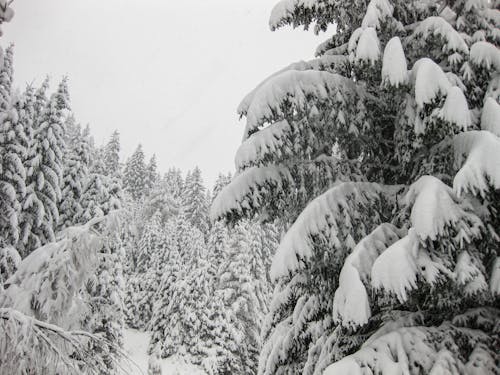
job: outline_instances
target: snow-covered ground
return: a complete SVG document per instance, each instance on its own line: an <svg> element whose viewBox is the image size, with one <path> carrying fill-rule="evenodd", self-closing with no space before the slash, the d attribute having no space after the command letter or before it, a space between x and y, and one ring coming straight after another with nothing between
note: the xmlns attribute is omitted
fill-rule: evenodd
<svg viewBox="0 0 500 375"><path fill-rule="evenodd" d="M147 375L148 362L149 358L147 351L149 340L150 340L149 333L145 332L141 332L133 329L126 329L124 337L124 348L131 361L132 362L123 364L124 374L131 375ZM187 364L177 357L173 357L162 360L162 375L203 375L204 373L197 368Z"/></svg>

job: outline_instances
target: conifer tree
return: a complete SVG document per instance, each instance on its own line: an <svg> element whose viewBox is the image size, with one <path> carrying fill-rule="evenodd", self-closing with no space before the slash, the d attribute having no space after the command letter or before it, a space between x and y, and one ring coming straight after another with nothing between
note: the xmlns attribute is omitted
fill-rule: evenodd
<svg viewBox="0 0 500 375"><path fill-rule="evenodd" d="M120 144L120 134L116 129L112 134L110 140L106 145L104 151L104 161L105 171L107 175L119 174L120 168L120 157L119 155L121 147Z"/></svg>
<svg viewBox="0 0 500 375"><path fill-rule="evenodd" d="M182 199L184 213L188 221L205 235L207 234L208 228L208 202L206 198L206 190L203 184L201 173L201 171L197 166L187 175L186 179L184 191Z"/></svg>
<svg viewBox="0 0 500 375"><path fill-rule="evenodd" d="M81 128L79 124L72 124L70 121L71 126L67 130L67 134L66 151L64 161L64 169L62 185L62 199L59 209L60 213L59 230L75 224L79 221L84 222L83 218L90 220L91 214L84 215L82 204L84 193L89 176L90 156L90 141L86 135L81 133Z"/></svg>
<svg viewBox="0 0 500 375"><path fill-rule="evenodd" d="M19 239L19 221L21 213L21 204L26 192L25 180L26 174L23 162L27 156L28 140L24 126L20 118L20 112L24 110L22 106L22 100L20 96L11 92L12 80L12 61L13 55L11 46L7 51L4 60L3 67L0 71L0 172L0 246L16 245Z"/></svg>
<svg viewBox="0 0 500 375"><path fill-rule="evenodd" d="M486 1L391 1L387 0L318 2L284 0L273 9L270 24L273 29L286 25L314 25L317 32L335 23L337 33L320 46L315 60L293 64L265 80L243 100L238 111L247 118L244 140L235 158L239 173L214 201L211 214L231 220L261 212L264 218L276 217L288 227L274 258L270 272L278 284L263 329L264 344L259 361L259 374L301 374L424 373L495 373L497 358L494 322L499 320L498 300L499 296L497 191L500 187L500 168L490 162L499 158L498 116L498 11Z"/></svg>
<svg viewBox="0 0 500 375"><path fill-rule="evenodd" d="M174 168L170 168L167 172L164 177L165 183L169 192L170 192L175 199L180 199L184 189L184 181L182 177L182 173L181 170Z"/></svg>
<svg viewBox="0 0 500 375"><path fill-rule="evenodd" d="M154 153L146 167L146 190L149 194L154 186L158 180L158 176L156 159L156 155Z"/></svg>
<svg viewBox="0 0 500 375"><path fill-rule="evenodd" d="M65 112L69 107L69 100L67 84L67 80L63 79L57 89L45 106L45 92L49 81L44 82L41 88L37 91L33 114L35 115L33 138L26 164L27 174L26 182L27 190L26 199L23 204L22 221L22 240L23 256L27 255L34 249L55 239L54 232L59 216L58 206L61 198L62 175L64 146L64 118Z"/></svg>
<svg viewBox="0 0 500 375"><path fill-rule="evenodd" d="M144 154L142 149L142 145L139 144L137 148L127 162L125 166L124 173L124 186L126 191L131 195L133 199L140 200L145 195L146 191L146 182L147 174L146 167L144 159Z"/></svg>

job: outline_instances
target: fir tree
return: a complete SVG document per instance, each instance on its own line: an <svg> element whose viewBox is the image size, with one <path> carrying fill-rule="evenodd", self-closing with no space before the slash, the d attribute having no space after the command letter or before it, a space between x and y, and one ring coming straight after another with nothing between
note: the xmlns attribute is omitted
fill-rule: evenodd
<svg viewBox="0 0 500 375"><path fill-rule="evenodd" d="M158 180L158 176L156 158L155 154L153 154L149 162L146 167L146 190L149 194L154 186Z"/></svg>
<svg viewBox="0 0 500 375"><path fill-rule="evenodd" d="M206 190L202 182L201 171L197 166L196 168L187 175L182 200L184 213L188 221L205 235L208 230L208 202L206 198Z"/></svg>
<svg viewBox="0 0 500 375"><path fill-rule="evenodd" d="M118 174L120 170L120 157L119 155L121 147L120 144L120 134L116 129L112 134L110 140L106 145L104 151L104 159L105 173L108 175Z"/></svg>
<svg viewBox="0 0 500 375"><path fill-rule="evenodd" d="M177 199L180 199L184 189L184 181L182 177L182 173L179 169L173 168L169 168L168 172L164 176L164 180L168 190L173 197Z"/></svg>
<svg viewBox="0 0 500 375"><path fill-rule="evenodd" d="M33 138L26 164L27 172L26 184L27 188L26 200L23 204L21 245L24 256L41 245L54 240L54 232L59 216L58 205L61 198L62 175L64 146L64 112L68 109L69 99L66 79L63 79L55 92L45 106L45 92L49 81L45 81L41 88L37 91L33 114L35 119Z"/></svg>
<svg viewBox="0 0 500 375"><path fill-rule="evenodd" d="M146 191L146 182L147 174L146 167L144 159L144 154L142 149L142 145L139 144L137 148L127 162L125 166L124 175L124 186L126 191L131 195L134 200L139 200L145 195Z"/></svg>
<svg viewBox="0 0 500 375"><path fill-rule="evenodd" d="M1 210L0 219L0 246L16 245L19 239L19 221L21 213L21 204L26 192L25 180L26 174L23 163L27 154L28 140L22 120L23 102L19 95L11 93L12 79L12 47L9 48L5 57L3 67L0 71L0 95L1 99L0 106L0 206Z"/></svg>
<svg viewBox="0 0 500 375"><path fill-rule="evenodd" d="M231 220L261 212L265 219L276 217L288 227L274 258L270 272L277 284L263 330L264 343L259 362L259 374L323 374L360 374L368 372L433 373L495 373L497 358L494 321L499 319L498 246L497 192L500 186L500 170L489 162L500 153L500 143L493 123L498 120L498 67L489 56L498 55L498 13L489 2L475 1L438 2L373 0L354 2L342 0L320 6L315 2L282 1L273 11L270 23L273 29L289 24L307 26L316 21L316 31L335 23L337 33L318 48L316 60L293 64L267 79L245 98L238 111L248 119L243 142L235 157L239 173L214 201L211 214Z"/></svg>

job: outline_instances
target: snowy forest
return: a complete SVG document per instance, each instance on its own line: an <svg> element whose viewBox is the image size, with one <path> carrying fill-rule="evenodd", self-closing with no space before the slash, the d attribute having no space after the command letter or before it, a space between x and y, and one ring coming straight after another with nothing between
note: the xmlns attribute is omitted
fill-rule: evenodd
<svg viewBox="0 0 500 375"><path fill-rule="evenodd" d="M311 60L294 62L256 84L235 110L244 121L243 139L234 156L234 171L221 171L213 187L205 183L200 167L184 171L173 165L161 171L154 150L144 149L139 140L132 154L124 154L118 129L102 144L95 141L90 125L82 125L71 103L71 76L27 84L15 82L16 46L0 44L0 368L0 375L28 374L183 375L423 375L500 375L500 1L492 0L281 0L274 6L268 23L272 32L287 26L326 36ZM0 23L15 23L16 2L0 0Z"/></svg>

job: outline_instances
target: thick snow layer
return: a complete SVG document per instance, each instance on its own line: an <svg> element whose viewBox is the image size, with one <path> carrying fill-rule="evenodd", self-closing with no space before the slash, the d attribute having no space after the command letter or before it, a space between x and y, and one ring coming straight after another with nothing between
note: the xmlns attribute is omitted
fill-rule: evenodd
<svg viewBox="0 0 500 375"><path fill-rule="evenodd" d="M386 18L392 16L394 9L391 3L387 0L371 0L368 6L364 17L362 23L362 28L372 27L373 28L380 28L380 21L382 21Z"/></svg>
<svg viewBox="0 0 500 375"><path fill-rule="evenodd" d="M237 113L241 115L246 115L256 93L267 81L287 71L323 70L341 64L345 64L347 60L347 56L331 55L326 55L307 61L299 61L291 64L269 76L257 85L252 91L247 94L238 106Z"/></svg>
<svg viewBox="0 0 500 375"><path fill-rule="evenodd" d="M422 240L430 239L435 241L438 236L446 234L446 228L450 226L454 226L457 222L467 215L456 201L455 194L451 188L438 179L432 176L423 176L412 184L405 198L405 204L412 207L410 219L416 235Z"/></svg>
<svg viewBox="0 0 500 375"><path fill-rule="evenodd" d="M459 196L465 192L470 192L483 195L488 192L490 186L496 189L500 189L500 138L488 131L469 131L456 135L454 139L455 162L457 167L461 166L460 170L456 173L453 183L453 187L455 191Z"/></svg>
<svg viewBox="0 0 500 375"><path fill-rule="evenodd" d="M415 63L412 70L412 77L415 87L415 99L418 106L421 107L425 104L431 102L439 94L446 95L451 86L451 85L446 75L441 68L432 60L428 58L422 58Z"/></svg>
<svg viewBox="0 0 500 375"><path fill-rule="evenodd" d="M311 235L321 235L328 231L326 235L329 242L340 248L345 240L336 237L337 220L342 220L344 226L349 224L349 217L347 213L351 213L350 203L355 201L362 205L366 205L378 198L380 194L393 195L399 187L391 187L383 186L373 183L364 183L346 182L335 186L316 198L308 204L285 235L282 240L273 259L271 270L271 277L276 279L300 268L303 261L310 259L312 252Z"/></svg>
<svg viewBox="0 0 500 375"><path fill-rule="evenodd" d="M274 7L271 12L271 15L269 21L269 27L274 30L282 26L285 20L293 16L295 9L300 8L309 9L313 9L318 6L319 0L280 0Z"/></svg>
<svg viewBox="0 0 500 375"><path fill-rule="evenodd" d="M374 288L382 289L397 296L398 300L402 302L406 301L407 297L407 292L416 288L418 269L417 260L419 249L419 240L411 228L408 235L397 241L381 254L375 261L372 268L371 276L372 284Z"/></svg>
<svg viewBox="0 0 500 375"><path fill-rule="evenodd" d="M469 110L467 101L461 89L455 86L454 87L449 88L445 102L442 109L441 108L439 112L439 116L445 121L447 121L456 125L465 132L472 122L470 110Z"/></svg>
<svg viewBox="0 0 500 375"><path fill-rule="evenodd" d="M396 87L407 82L408 78L407 63L403 48L400 39L397 37L393 37L387 44L384 51L382 70L382 81Z"/></svg>
<svg viewBox="0 0 500 375"><path fill-rule="evenodd" d="M335 293L333 305L333 315L335 320L340 322L344 327L353 327L367 323L370 316L370 310L368 298L364 283L369 282L369 277L373 263L380 254L396 241L406 234L406 230L401 230L389 223L384 223L379 226L367 236L357 244L352 253L347 258L340 274L339 281L339 285Z"/></svg>
<svg viewBox="0 0 500 375"><path fill-rule="evenodd" d="M496 135L500 137L500 105L496 101L496 100L491 97L487 97L484 104L482 111L481 118L481 129L489 131Z"/></svg>
<svg viewBox="0 0 500 375"><path fill-rule="evenodd" d="M460 52L464 54L468 54L469 50L466 43L460 35L444 18L436 16L428 17L419 24L414 31L413 37L418 36L427 39L430 35L439 36L446 40L446 44L444 50L446 52Z"/></svg>
<svg viewBox="0 0 500 375"><path fill-rule="evenodd" d="M379 59L380 55L380 42L377 35L376 29L372 27L368 27L363 29L358 40L355 55L355 61L367 61L373 64Z"/></svg>
<svg viewBox="0 0 500 375"><path fill-rule="evenodd" d="M283 142L283 137L290 129L289 123L285 120L272 124L265 128L253 134L241 144L236 153L235 160L235 165L237 170L263 159L268 154L276 154Z"/></svg>
<svg viewBox="0 0 500 375"><path fill-rule="evenodd" d="M470 53L470 57L471 61L477 65L485 67L487 70L494 69L497 71L500 71L500 50L494 45L490 43L484 41L480 41L475 43L471 46Z"/></svg>
<svg viewBox="0 0 500 375"><path fill-rule="evenodd" d="M245 134L249 134L254 129L262 125L267 121L284 116L281 106L287 100L296 110L306 110L308 101L313 97L319 100L327 100L335 89L346 90L353 87L353 83L340 75L322 71L309 70L303 71L289 70L268 79L262 86L257 88L252 97L247 113L247 121Z"/></svg>
<svg viewBox="0 0 500 375"><path fill-rule="evenodd" d="M142 332L132 329L126 329L124 335L124 347L125 353L129 356L129 360L124 362L122 365L123 368L122 375L147 375L149 357L147 353L147 349L149 344L150 336L149 332ZM161 360L162 375L204 375L205 373L195 366L188 364L180 358L176 357L166 358Z"/></svg>
<svg viewBox="0 0 500 375"><path fill-rule="evenodd" d="M462 251L459 255L457 261L454 272L455 274L456 280L461 287L465 288L465 293L471 296L479 292L487 290L488 286L485 279L483 274L476 264L478 262L473 260L467 251Z"/></svg>
<svg viewBox="0 0 500 375"><path fill-rule="evenodd" d="M212 219L220 218L234 210L239 212L243 209L248 209L253 206L258 205L260 201L260 197L258 193L258 188L266 183L270 183L278 186L278 188L283 185L283 181L290 181L292 178L290 172L284 167L271 165L263 167L252 167L247 169L233 179L230 184L224 187L213 201L210 213ZM250 198L249 192L253 192ZM248 199L253 199L251 203Z"/></svg>

